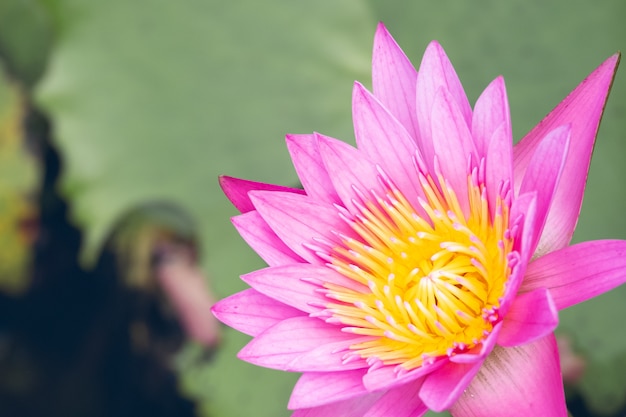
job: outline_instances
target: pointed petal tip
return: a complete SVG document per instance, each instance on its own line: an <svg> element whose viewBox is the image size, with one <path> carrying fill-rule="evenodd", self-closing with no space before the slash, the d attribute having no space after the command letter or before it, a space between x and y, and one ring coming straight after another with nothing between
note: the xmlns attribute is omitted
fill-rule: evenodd
<svg viewBox="0 0 626 417"><path fill-rule="evenodd" d="M433 50L439 51L439 50L443 51L443 48L439 41L435 40L431 40L428 45L426 49L428 52L429 48L431 50L435 49Z"/></svg>
<svg viewBox="0 0 626 417"><path fill-rule="evenodd" d="M230 182L234 180L234 177L229 176L227 175L221 174L219 175L218 176L218 182L220 186L220 187L224 192L225 187L228 187Z"/></svg>
<svg viewBox="0 0 626 417"><path fill-rule="evenodd" d="M385 36L389 35L389 32L385 25L382 21L379 21L377 25L376 32L376 36Z"/></svg>
<svg viewBox="0 0 626 417"><path fill-rule="evenodd" d="M354 81L353 86L352 95L353 99L366 93L367 89L366 88L363 84L358 81Z"/></svg>

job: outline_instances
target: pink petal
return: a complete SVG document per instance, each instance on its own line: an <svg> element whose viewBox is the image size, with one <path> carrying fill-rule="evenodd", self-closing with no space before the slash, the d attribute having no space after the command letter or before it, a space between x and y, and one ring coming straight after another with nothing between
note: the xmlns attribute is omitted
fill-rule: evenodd
<svg viewBox="0 0 626 417"><path fill-rule="evenodd" d="M396 118L405 128L410 135L415 139L419 137L419 130L417 125L416 104L415 100L417 72L409 60L382 23L379 23L374 40L372 63L372 81L374 94L380 101Z"/></svg>
<svg viewBox="0 0 626 417"><path fill-rule="evenodd" d="M231 202L241 213L245 213L254 210L254 207L248 196L248 192L254 190L261 190L280 191L300 194L304 194L304 190L277 185L270 184L247 180L226 176L219 176L219 183L224 193Z"/></svg>
<svg viewBox="0 0 626 417"><path fill-rule="evenodd" d="M494 137L494 133L502 126L503 132L497 137L505 141L510 153L512 150L512 135L509 108L505 85L503 77L499 76L489 84L480 96L475 104L472 121L472 135L475 141L479 156L486 155L491 146L491 142Z"/></svg>
<svg viewBox="0 0 626 417"><path fill-rule="evenodd" d="M214 305L211 310L218 320L231 327L247 335L256 336L281 321L290 318L305 315L301 311L283 304L261 294L253 289L248 289L221 300Z"/></svg>
<svg viewBox="0 0 626 417"><path fill-rule="evenodd" d="M459 79L443 48L434 40L428 46L423 56L416 80L417 118L421 138L418 144L428 164L432 162L433 153L433 140L431 136L431 116L433 104L438 90L442 87L450 93L459 108L468 127L471 123L472 115L471 108Z"/></svg>
<svg viewBox="0 0 626 417"><path fill-rule="evenodd" d="M561 176L561 184L555 195L541 240L540 246L547 252L564 247L570 242L579 214L593 146L602 114L619 59L619 54L615 54L598 67L573 91L514 147L515 177L517 181L521 179L530 163L535 150L544 136L558 126L571 124L571 148Z"/></svg>
<svg viewBox="0 0 626 417"><path fill-rule="evenodd" d="M251 211L234 217L230 220L246 243L269 265L274 266L301 262L305 262L301 257L297 255L290 249L278 237L265 221L261 217L257 211Z"/></svg>
<svg viewBox="0 0 626 417"><path fill-rule="evenodd" d="M365 362L353 361L347 364L343 364L342 358L349 346L362 340L350 334L342 332L338 326L330 325L319 319L308 317L294 317L282 321L257 336L239 352L238 358L259 366L288 371L324 371L347 370L367 367Z"/></svg>
<svg viewBox="0 0 626 417"><path fill-rule="evenodd" d="M535 223L537 223L536 217L537 195L537 191L532 191L518 196L513 202L510 214L510 221L513 225L513 228L517 227L513 249L521 254L521 259L522 263L528 262L532 258L537 233L534 228Z"/></svg>
<svg viewBox="0 0 626 417"><path fill-rule="evenodd" d="M297 254L310 263L317 264L326 264L306 245L319 245L332 246L339 243L337 233L342 233L349 236L353 234L352 229L339 217L336 207L320 203L308 197L291 193L260 191L251 191L250 197L262 218L285 244Z"/></svg>
<svg viewBox="0 0 626 417"><path fill-rule="evenodd" d="M382 195L384 191L381 186L379 180L380 175L376 169L375 164L364 156L364 154L351 146L343 142L326 138L320 138L320 149L323 160L334 187L346 208L353 212L359 211L353 201L361 199L359 193L363 193L369 197L369 191L374 190Z"/></svg>
<svg viewBox="0 0 626 417"><path fill-rule="evenodd" d="M331 416L342 417L363 417L367 410L371 408L374 403L381 397L382 393L372 393L358 397L317 407L297 410L290 417L327 417Z"/></svg>
<svg viewBox="0 0 626 417"><path fill-rule="evenodd" d="M305 312L310 313L320 311L320 305L325 305L332 301L324 296L323 282L334 281L334 276L339 274L327 267L307 264L292 264L258 270L242 276L242 280L259 292L271 298Z"/></svg>
<svg viewBox="0 0 626 417"><path fill-rule="evenodd" d="M567 416L556 341L553 335L549 335L533 343L511 348L496 347L484 363L480 370L465 391L451 409L451 414L455 417L525 417L532 416L563 417Z"/></svg>
<svg viewBox="0 0 626 417"><path fill-rule="evenodd" d="M503 184L507 183L513 185L513 171L511 137L509 132L510 128L503 122L494 132L488 144L486 159L486 176L487 197L492 216L494 214L498 195L501 191Z"/></svg>
<svg viewBox="0 0 626 417"><path fill-rule="evenodd" d="M359 150L371 161L380 165L385 172L410 202L419 208L417 196L425 197L417 183L417 176L413 160L413 156L417 150L417 146L404 127L359 83L355 83L353 91L353 120L357 145Z"/></svg>
<svg viewBox="0 0 626 417"><path fill-rule="evenodd" d="M550 292L556 308L560 310L594 297L612 289L626 282L626 241L618 240L602 240L581 243L555 251L537 259L528 265L525 278L520 289L521 292L527 292L539 288L547 288Z"/></svg>
<svg viewBox="0 0 626 417"><path fill-rule="evenodd" d="M522 258L522 257L519 253L513 252L509 255L513 261L513 265L505 288L505 292L502 298L501 304L499 310L500 317L505 317L508 313L508 312L516 298L520 287L525 275L527 266L527 261L521 260L527 257Z"/></svg>
<svg viewBox="0 0 626 417"><path fill-rule="evenodd" d="M485 359L492 351L495 345L502 327L502 323L498 323L494 327L491 333L487 337L480 347L475 348L466 353L457 354L450 357L450 362L436 370L426 377L420 393L420 397L428 407L436 411L441 411L450 407L458 398L478 371Z"/></svg>
<svg viewBox="0 0 626 417"><path fill-rule="evenodd" d="M334 189L332 183L324 165L319 151L318 134L311 134L309 135L287 135L286 140L287 146L296 171L301 182L308 195L315 199L332 204L341 202Z"/></svg>
<svg viewBox="0 0 626 417"><path fill-rule="evenodd" d="M553 332L558 324L558 311L548 290L544 288L538 288L536 290L519 295L515 300L506 315L503 321L503 325L498 340L498 344L505 347L511 347L532 342L545 336Z"/></svg>
<svg viewBox="0 0 626 417"><path fill-rule="evenodd" d="M468 210L467 185L468 175L468 161L477 162L477 152L467 123L453 97L448 91L442 88L437 91L432 107L432 114L431 118L433 149L438 159L443 176L449 182L456 194L460 204L466 214Z"/></svg>
<svg viewBox="0 0 626 417"><path fill-rule="evenodd" d="M456 363L450 362L437 371L428 376L425 380L420 391L420 397L427 407L438 412L448 409L459 397L463 392L479 370L483 362L480 361L475 363Z"/></svg>
<svg viewBox="0 0 626 417"><path fill-rule="evenodd" d="M387 391L368 411L363 417L419 417L425 414L429 410L419 397L419 392L421 381L415 381Z"/></svg>
<svg viewBox="0 0 626 417"><path fill-rule="evenodd" d="M430 364L425 364L418 368L408 371L401 366L388 365L376 368L372 368L363 378L364 384L369 391L374 391L388 389L400 386L416 380L420 379L443 366L448 362L447 357L443 357Z"/></svg>
<svg viewBox="0 0 626 417"><path fill-rule="evenodd" d="M340 372L309 372L305 373L300 377L293 390L290 399L288 407L290 409L311 408L326 404L349 399L367 394L368 392L363 385L362 380L363 375L366 373L366 369L357 369L353 370Z"/></svg>
<svg viewBox="0 0 626 417"><path fill-rule="evenodd" d="M559 180L567 156L570 136L570 125L557 128L550 132L546 136L536 148L533 157L526 170L518 193L536 192L536 213L535 222L532 226L534 233L531 239L531 251L535 247L535 243L539 240L540 234L543 229ZM544 248L538 247L534 252L540 255L546 252Z"/></svg>

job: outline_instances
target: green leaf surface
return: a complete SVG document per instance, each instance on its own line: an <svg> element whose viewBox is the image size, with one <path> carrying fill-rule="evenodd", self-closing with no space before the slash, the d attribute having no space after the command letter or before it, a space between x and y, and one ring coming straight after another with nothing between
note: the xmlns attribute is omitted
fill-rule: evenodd
<svg viewBox="0 0 626 417"><path fill-rule="evenodd" d="M1 0L0 5L0 53L11 72L27 85L32 85L39 79L45 69L53 38L52 24L47 11L38 0Z"/></svg>
<svg viewBox="0 0 626 417"><path fill-rule="evenodd" d="M58 0L48 1L59 34L46 77L36 93L40 103L51 117L66 167L62 186L72 205L74 218L87 232L86 254L93 257L117 216L133 205L162 198L180 204L196 218L204 250L205 266L220 297L245 288L236 276L263 265L236 235L227 218L234 213L218 189L216 176L221 173L263 181L294 185L296 181L282 138L285 133L305 133L315 130L351 141L350 94L353 78L369 84L369 58L376 21L383 20L417 67L426 44L432 39L440 40L458 71L472 102L491 80L501 73L506 79L516 138L521 137L602 61L619 49L626 50L625 4L622 0L607 0L601 6L581 0L499 2L495 0L422 2L380 1L247 1L229 2L190 0L179 2L156 0L151 2ZM227 330L224 345L211 366L205 366L199 348L191 346L180 357L187 390L204 399L203 410L215 416L282 416L295 376L253 367L237 360L234 354L249 338ZM594 155L586 198L575 240L626 237L624 178L626 86L622 70L616 79ZM617 405L625 396L626 361L620 360L626 350L626 333L615 325L614 318L625 315L622 289L562 313L562 325L589 362L581 387L590 404L600 408L608 386ZM606 384L588 382L596 375L603 375ZM611 364L620 368L611 374L600 372Z"/></svg>
<svg viewBox="0 0 626 417"><path fill-rule="evenodd" d="M237 276L262 264L238 237L228 218L236 213L219 189L216 176L222 174L293 185L297 182L284 142L284 134L319 130L332 136L351 137L350 108L352 80L369 78L369 56L375 23L361 2L238 1L130 2L123 0L100 2L62 0L50 5L61 27L47 76L36 92L38 100L54 121L54 134L64 158L63 188L72 205L74 219L85 229L87 240L86 254L93 258L115 219L129 208L153 199L168 200L185 208L195 218L203 245L204 262L219 298L245 288ZM184 385L194 396L203 398L214 416L287 416L286 404L295 376L261 369L239 361L234 354L249 338L227 330L224 345L211 366L193 361L193 352L184 354L180 365L188 370Z"/></svg>

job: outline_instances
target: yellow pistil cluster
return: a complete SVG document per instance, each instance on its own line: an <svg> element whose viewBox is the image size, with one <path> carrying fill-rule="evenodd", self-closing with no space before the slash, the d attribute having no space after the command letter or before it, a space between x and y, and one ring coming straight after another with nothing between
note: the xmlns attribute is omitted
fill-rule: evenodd
<svg viewBox="0 0 626 417"><path fill-rule="evenodd" d="M377 196L357 204L359 213L346 220L359 238L343 237L343 246L333 247L329 265L357 284L351 288L326 283L328 297L336 301L328 304L326 311L332 315L332 321L344 324L344 331L371 337L349 348L360 357L388 365L399 364L408 370L421 366L424 362L439 356L464 352L480 344L499 319L498 310L510 270L506 259L513 243L508 231L509 219L509 206L500 196L491 212L487 199L484 185L468 176L468 206L464 213L454 192L443 178L438 178L438 186L431 177L419 174L425 199L419 199L420 215L399 190L391 185L385 196Z"/></svg>

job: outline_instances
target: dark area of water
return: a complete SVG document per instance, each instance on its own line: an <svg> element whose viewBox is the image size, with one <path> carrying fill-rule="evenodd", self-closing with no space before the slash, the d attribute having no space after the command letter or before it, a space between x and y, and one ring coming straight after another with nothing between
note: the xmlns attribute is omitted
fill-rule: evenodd
<svg viewBox="0 0 626 417"><path fill-rule="evenodd" d="M27 293L18 297L0 294L0 416L46 417L163 416L191 417L196 415L195 404L179 392L177 376L170 366L172 356L183 343L184 337L179 322L165 311L161 302L153 293L131 288L124 284L117 270L114 254L105 249L94 269L86 270L79 265L78 258L82 233L68 221L68 207L58 193L57 181L62 162L49 140L49 125L41 115L33 111L27 122L30 140L40 155L44 170L42 191L39 196L40 217L35 247L31 286ZM137 334L143 335L144 343L138 343Z"/></svg>

